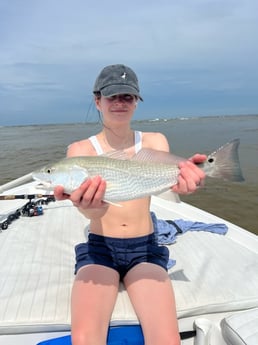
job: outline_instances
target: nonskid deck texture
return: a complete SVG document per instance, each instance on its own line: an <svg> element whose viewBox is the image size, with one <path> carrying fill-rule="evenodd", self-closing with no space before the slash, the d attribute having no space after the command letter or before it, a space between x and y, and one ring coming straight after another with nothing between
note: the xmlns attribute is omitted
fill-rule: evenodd
<svg viewBox="0 0 258 345"><path fill-rule="evenodd" d="M6 334L19 334L37 332L70 331L70 299L71 289L74 277L74 245L86 240L88 222L72 205L69 201L51 203L44 207L44 215L30 218L22 217L12 223L8 229L0 233L0 258L1 266L0 273L0 344L8 344ZM203 317L210 319L220 319L233 312L258 307L258 241L257 236L243 231L235 225L228 223L229 231L225 236L203 231L191 232L178 236L175 244L169 246L171 259L176 260L176 265L171 268L169 272L175 290L180 330L193 330L193 321L198 318ZM153 197L152 209L160 219L175 219L196 220L209 223L223 222L223 220L184 203L173 203ZM137 324L138 321L126 292L121 284L118 298L111 320L111 325L128 324ZM1 213L19 206L21 201L1 201ZM24 187L30 193L33 189L33 183L13 190L18 193L24 193Z"/></svg>

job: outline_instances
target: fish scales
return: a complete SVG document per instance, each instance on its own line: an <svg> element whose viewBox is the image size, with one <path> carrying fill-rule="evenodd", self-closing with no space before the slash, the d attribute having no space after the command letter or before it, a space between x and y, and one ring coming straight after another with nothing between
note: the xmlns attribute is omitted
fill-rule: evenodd
<svg viewBox="0 0 258 345"><path fill-rule="evenodd" d="M99 175L107 182L107 187L105 195L105 199L115 202L120 201L126 201L131 199L140 198L152 194L156 194L168 189L172 185L176 183L178 174L178 169L176 165L159 164L159 165L147 162L143 162L126 160L121 160L104 157L78 157L70 158L75 161L69 163L71 164L78 165L86 169L90 178Z"/></svg>

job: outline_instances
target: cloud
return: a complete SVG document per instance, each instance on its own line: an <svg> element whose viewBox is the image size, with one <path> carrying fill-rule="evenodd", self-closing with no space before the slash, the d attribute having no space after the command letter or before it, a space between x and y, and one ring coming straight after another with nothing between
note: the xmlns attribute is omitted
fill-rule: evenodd
<svg viewBox="0 0 258 345"><path fill-rule="evenodd" d="M220 94L224 109L233 110L233 104L229 107L226 95L233 102L232 94L245 104L254 104L253 108L258 110L258 101L251 101L247 95L257 91L258 80L257 69L258 47L256 43L258 30L258 4L256 0L188 0L177 2L166 0L159 2L150 0L147 5L136 0L126 3L116 0L89 3L84 0L73 2L69 0L58 1L46 0L44 2L31 0L1 0L0 5L0 37L1 41L0 60L0 98L2 113L12 117L16 109L20 109L24 119L45 112L60 114L71 112L74 106L74 113L70 120L80 119L91 99L92 86L98 72L106 65L113 63L124 63L132 67L138 74L145 101L138 116L153 116L153 110L163 109L164 104L173 111L181 108L182 112L190 110L184 99L193 100L192 104L195 114L202 110L203 95L205 94L207 107L212 112L216 105L212 93ZM58 115L58 121L63 117Z"/></svg>

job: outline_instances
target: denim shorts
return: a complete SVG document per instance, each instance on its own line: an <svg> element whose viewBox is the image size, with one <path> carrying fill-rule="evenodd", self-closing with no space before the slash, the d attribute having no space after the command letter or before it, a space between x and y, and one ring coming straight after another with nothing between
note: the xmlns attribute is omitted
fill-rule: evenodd
<svg viewBox="0 0 258 345"><path fill-rule="evenodd" d="M167 247L158 245L154 233L149 235L135 238L125 238L125 239L109 237L93 234L89 234L88 242L79 244L75 247L76 258L75 273L83 266L91 264L97 264L112 268L118 272L120 276L120 280L122 280L128 271L136 265L142 263L152 263L160 266L167 270L167 265L169 258L169 251Z"/></svg>

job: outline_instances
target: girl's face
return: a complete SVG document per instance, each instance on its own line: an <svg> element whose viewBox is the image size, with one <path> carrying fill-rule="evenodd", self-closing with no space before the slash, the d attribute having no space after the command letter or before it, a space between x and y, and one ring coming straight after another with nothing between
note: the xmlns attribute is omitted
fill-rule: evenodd
<svg viewBox="0 0 258 345"><path fill-rule="evenodd" d="M137 97L133 95L127 94L120 94L109 97L102 96L99 98L95 98L96 108L103 114L103 119L109 122L120 122L118 123L130 122L135 110L137 103Z"/></svg>

